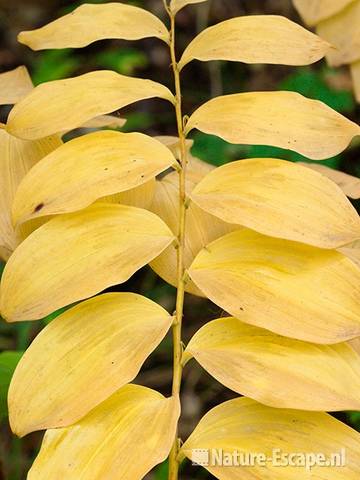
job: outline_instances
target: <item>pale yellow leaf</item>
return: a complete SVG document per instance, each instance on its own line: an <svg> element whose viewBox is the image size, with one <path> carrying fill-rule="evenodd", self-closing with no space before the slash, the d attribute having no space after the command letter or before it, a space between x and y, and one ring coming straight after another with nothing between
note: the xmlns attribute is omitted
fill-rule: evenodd
<svg viewBox="0 0 360 480"><path fill-rule="evenodd" d="M352 260L354 263L360 267L360 240L356 240L358 241L353 242L350 244L344 246L339 249L342 253Z"/></svg>
<svg viewBox="0 0 360 480"><path fill-rule="evenodd" d="M100 115L109 113L135 102L146 99L157 97L173 102L174 98L170 91L164 86L156 82L149 80L128 77L111 71L96 71L79 76L63 80L58 80L40 84L23 100L18 103L10 113L7 128L10 133L23 139L35 139L55 133L62 132L76 128L88 121Z"/></svg>
<svg viewBox="0 0 360 480"><path fill-rule="evenodd" d="M317 345L276 335L267 330L246 324L234 317L216 319L204 325L194 336L186 348L185 355L193 356L207 371L223 384L236 392L254 399L264 404L279 408L292 408L304 410L332 411L347 410L360 410L360 356L344 342L333 345Z"/></svg>
<svg viewBox="0 0 360 480"><path fill-rule="evenodd" d="M127 480L140 480L156 465L166 459L175 436L176 427L180 411L179 399L175 397L165 398L158 392L138 385L127 385L93 410L85 417L73 426L47 431L40 452L28 474L28 480L112 480L116 479Z"/></svg>
<svg viewBox="0 0 360 480"><path fill-rule="evenodd" d="M329 344L336 343L360 336L360 269L342 254L333 250L325 250L299 243L268 237L247 229L243 229L231 233L211 243L198 254L189 270L190 277L208 298L235 317L239 317L244 322L270 330L281 335L321 344Z"/></svg>
<svg viewBox="0 0 360 480"><path fill-rule="evenodd" d="M360 21L360 1L357 0L352 2L344 9L336 15L321 22L317 26L317 32L320 37L332 44L335 48L330 49L327 54L327 60L331 66L337 66L354 62L360 59L360 31L359 27Z"/></svg>
<svg viewBox="0 0 360 480"><path fill-rule="evenodd" d="M0 299L1 316L9 321L31 320L41 318L61 307L91 296L110 286L125 282L131 275L158 255L173 241L173 235L163 221L152 213L142 209L121 205L97 203L81 211L55 217L31 234L16 250L6 265L1 282Z"/></svg>
<svg viewBox="0 0 360 480"><path fill-rule="evenodd" d="M153 178L138 186L122 192L110 195L101 198L96 202L102 202L120 204L137 207L140 208L149 209L153 199L154 195L155 187L156 183L154 178Z"/></svg>
<svg viewBox="0 0 360 480"><path fill-rule="evenodd" d="M126 119L121 118L117 116L111 115L101 115L99 116L94 118L84 123L81 127L82 128L92 129L93 128L101 128L105 127L110 128L119 128L124 126L126 122Z"/></svg>
<svg viewBox="0 0 360 480"><path fill-rule="evenodd" d="M166 42L169 42L169 33L164 24L155 16L146 10L134 6L121 3L106 3L97 5L89 4L83 4L70 13L36 30L21 32L18 37L18 41L28 46L34 50L72 48L81 48L101 39L113 39L136 40L149 37L156 37Z"/></svg>
<svg viewBox="0 0 360 480"><path fill-rule="evenodd" d="M227 222L240 224L267 235L301 242L324 248L335 248L360 238L360 217L339 187L322 175L298 164L282 160L267 158L241 160L226 164L209 173L192 191L191 198L197 205L209 213Z"/></svg>
<svg viewBox="0 0 360 480"><path fill-rule="evenodd" d="M3 245L0 245L0 260L5 261L9 258L12 252L12 251L8 249L8 248Z"/></svg>
<svg viewBox="0 0 360 480"><path fill-rule="evenodd" d="M170 150L158 141L146 135L139 133L122 133L109 130L91 133L71 140L43 159L28 173L21 183L16 193L13 205L13 219L15 223L21 222L41 216L70 212L84 208L100 198L134 188L150 180L176 162Z"/></svg>
<svg viewBox="0 0 360 480"><path fill-rule="evenodd" d="M316 171L320 173L324 176L328 178L338 185L347 197L354 199L360 199L360 178L356 177L334 169L321 164L310 163L302 162L298 162L297 165L299 164Z"/></svg>
<svg viewBox="0 0 360 480"><path fill-rule="evenodd" d="M10 386L8 398L10 426L19 437L35 430L71 425L83 417L97 405L106 399L121 387L134 379L148 355L154 350L166 334L172 323L172 317L161 307L145 297L132 293L107 293L83 302L60 315L42 330L25 353L17 367Z"/></svg>
<svg viewBox="0 0 360 480"><path fill-rule="evenodd" d="M192 4L201 3L207 0L170 0L170 9L173 13L177 14L176 13L186 6Z"/></svg>
<svg viewBox="0 0 360 480"><path fill-rule="evenodd" d="M188 268L199 251L209 242L231 231L234 227L205 212L191 202L186 213L186 235L184 257L185 268ZM174 172L156 182L156 188L151 210L164 220L175 235L177 234L178 224L179 200L178 174ZM174 245L171 245L149 264L157 274L167 282L173 286L177 286L177 253ZM213 168L208 164L193 159L190 164L187 185L188 192L190 192L196 183L195 179L197 176L202 178L204 174L201 169L209 171ZM186 284L186 291L195 295L204 296L190 279Z"/></svg>
<svg viewBox="0 0 360 480"><path fill-rule="evenodd" d="M151 179L145 183L126 191L108 196L103 197L97 201L102 202L120 204L142 208L149 210L154 197L156 183L155 179Z"/></svg>
<svg viewBox="0 0 360 480"><path fill-rule="evenodd" d="M241 467L237 466L225 466L211 465L212 461L216 460L215 455L210 455L210 466L206 467L218 480L349 480L358 480L360 473L360 434L348 426L326 413L270 408L246 397L242 397L225 402L209 411L202 419L181 449L181 456L192 457L192 449L213 449L222 450L224 454L252 454L253 458L262 453L270 460L274 458L274 462L269 461L263 466L256 463L252 466ZM306 454L310 455L323 454L328 461L335 454L340 455L343 448L345 452L345 465L336 467L315 465L311 468L299 465L294 466L290 465L279 467L279 458L276 465L276 452L286 455L285 461L290 459L289 454Z"/></svg>
<svg viewBox="0 0 360 480"><path fill-rule="evenodd" d="M120 118L119 116L111 115L100 115L96 117L87 121L82 125L76 128L87 130L98 130L104 128L104 127L114 129L120 128L125 125L127 119ZM66 130L60 133L63 137L65 135L74 129L69 129L71 130Z"/></svg>
<svg viewBox="0 0 360 480"><path fill-rule="evenodd" d="M0 200L0 246L1 258L7 260L10 255L24 236L24 230L31 230L34 225L26 224L22 228L15 231L11 221L11 210L14 197L19 184L23 178L28 172L38 161L61 145L62 143L58 136L53 136L35 141L26 141L18 139L8 134L4 129L0 129L0 175L1 179Z"/></svg>
<svg viewBox="0 0 360 480"><path fill-rule="evenodd" d="M169 148L175 156L177 158L181 157L180 156L180 142L178 137L172 136L157 136L153 138L155 138ZM186 146L189 152L193 145L194 141L190 139L186 139Z"/></svg>
<svg viewBox="0 0 360 480"><path fill-rule="evenodd" d="M313 26L317 25L321 21L333 16L342 10L353 2L355 1L353 0L293 0L293 4L308 25Z"/></svg>
<svg viewBox="0 0 360 480"><path fill-rule="evenodd" d="M189 193L195 185L201 181L210 171L214 170L214 166L188 153L187 158L188 161L186 171L186 180L193 185Z"/></svg>
<svg viewBox="0 0 360 480"><path fill-rule="evenodd" d="M358 62L353 62L350 66L350 68L353 84L354 91L357 102L359 102L360 104L360 61L356 61Z"/></svg>
<svg viewBox="0 0 360 480"><path fill-rule="evenodd" d="M273 15L252 15L233 18L210 27L202 31L188 46L182 56L179 65L180 69L190 62L195 59L203 61L219 60L236 61L252 64L257 63L293 65L306 65L311 64L323 58L330 46L329 44L316 35L284 17Z"/></svg>
<svg viewBox="0 0 360 480"><path fill-rule="evenodd" d="M357 337L357 338L350 340L347 342L353 349L356 352L360 355L360 337Z"/></svg>
<svg viewBox="0 0 360 480"><path fill-rule="evenodd" d="M25 66L21 66L10 71L0 74L0 105L10 104L14 104L23 99L33 88L33 84L30 77L28 70Z"/></svg>
<svg viewBox="0 0 360 480"><path fill-rule="evenodd" d="M197 109L190 118L186 126L186 134L196 128L206 133L216 135L232 143L256 145L269 145L292 150L310 158L318 160L331 157L343 151L348 145L354 136L360 135L360 127L318 100L309 99L295 92L278 91L280 92L256 92L235 94L214 98Z"/></svg>

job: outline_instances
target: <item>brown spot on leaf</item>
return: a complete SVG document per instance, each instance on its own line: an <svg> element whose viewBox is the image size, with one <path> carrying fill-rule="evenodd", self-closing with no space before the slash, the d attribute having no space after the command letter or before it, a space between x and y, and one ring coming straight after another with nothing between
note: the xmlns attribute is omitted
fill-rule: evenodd
<svg viewBox="0 0 360 480"><path fill-rule="evenodd" d="M37 213L38 212L44 207L44 203L41 203L37 205L34 209L33 213Z"/></svg>

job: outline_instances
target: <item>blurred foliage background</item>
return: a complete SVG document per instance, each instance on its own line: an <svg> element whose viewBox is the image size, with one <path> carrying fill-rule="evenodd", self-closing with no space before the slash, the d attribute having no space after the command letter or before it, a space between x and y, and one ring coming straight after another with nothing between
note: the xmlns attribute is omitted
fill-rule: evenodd
<svg viewBox="0 0 360 480"><path fill-rule="evenodd" d="M35 84L80 74L97 69L112 69L122 74L153 79L173 88L169 57L166 45L156 40L148 39L137 42L101 41L81 50L54 50L34 52L16 42L17 32L38 27L72 10L82 3L106 3L99 0L78 1L58 0L0 0L0 71L6 71L23 64L28 67ZM290 90L299 92L308 97L321 100L356 122L360 124L360 108L355 102L351 89L351 81L347 69L331 69L323 61L309 67L295 68L280 66L214 62L207 63L193 62L183 71L184 112L189 114L199 105L214 96L243 91ZM41 329L60 312L40 321L10 324L0 321L0 459L0 480L21 480L26 478L26 473L39 447L42 433L34 433L19 441L11 434L7 420L6 394L12 373L22 353ZM290 0L210 0L203 4L185 8L177 17L178 29L177 49L180 53L197 32L210 25L235 16L254 14L280 14L302 24ZM191 431L205 411L219 403L236 396L212 378L193 361L185 368L182 397L183 409L180 434L185 438ZM192 154L217 166L236 159L256 157L276 157L294 161L309 161L290 151L264 146L249 146L231 145L218 138L197 132L193 136L195 141ZM174 135L176 131L174 115L166 102L149 100L121 110L121 116L128 119L123 131L140 131L153 135ZM168 394L171 386L171 338L167 337L158 349L148 359L136 381ZM170 311L174 309L175 290L160 279L147 267L135 274L130 281L111 290L135 291L157 301ZM203 299L188 295L186 299L184 337L185 343L204 322L224 315L218 307ZM354 144L344 153L321 163L360 177L359 145ZM165 20L162 0L135 0L127 2L150 10ZM339 418L360 431L360 412L336 413ZM185 466L184 478L211 478L203 468ZM165 462L149 475L156 480L166 479L167 466ZM0 111L0 121L5 121L9 110L3 107ZM359 202L352 203L359 209Z"/></svg>

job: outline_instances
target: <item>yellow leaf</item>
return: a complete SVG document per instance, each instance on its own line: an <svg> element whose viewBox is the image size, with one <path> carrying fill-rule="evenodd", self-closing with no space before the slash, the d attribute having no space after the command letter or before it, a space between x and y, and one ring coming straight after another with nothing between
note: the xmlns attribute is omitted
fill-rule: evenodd
<svg viewBox="0 0 360 480"><path fill-rule="evenodd" d="M262 453L271 460L263 466L254 461L255 466L220 466L216 465L205 467L219 480L311 480L358 480L360 472L360 434L326 413L279 409L264 406L246 397L242 397L223 403L209 411L201 420L192 434L182 447L181 456L192 457L192 449L221 449L223 454L252 454L253 458ZM290 459L289 454L307 454L311 456L319 453L325 455L327 460L337 453L339 459L342 449L345 449L344 465L340 467L315 465L311 468L299 465L295 466L290 465L279 467L279 459L275 460L277 453L286 455L285 461ZM210 455L210 464L216 459L214 455Z"/></svg>
<svg viewBox="0 0 360 480"><path fill-rule="evenodd" d="M91 296L110 286L125 282L131 275L158 255L173 241L173 235L163 221L151 212L133 207L97 203L87 209L53 218L30 235L16 250L6 265L1 282L0 301L0 309L2 317L9 321L31 320L41 318L61 307Z"/></svg>
<svg viewBox="0 0 360 480"><path fill-rule="evenodd" d="M0 74L0 105L10 104L8 105L14 104L21 100L33 89L33 85L30 76L26 67L25 66L21 66L10 71Z"/></svg>
<svg viewBox="0 0 360 480"><path fill-rule="evenodd" d="M360 337L356 337L358 338L353 339L348 342L347 342L353 349L356 352L360 355Z"/></svg>
<svg viewBox="0 0 360 480"><path fill-rule="evenodd" d="M169 33L164 24L155 16L146 10L130 5L119 3L108 3L99 5L85 4L81 5L72 12L36 30L21 32L18 37L19 42L28 46L34 50L70 48L81 48L101 39L113 39L136 40L149 37L156 37L166 42L169 42Z"/></svg>
<svg viewBox="0 0 360 480"><path fill-rule="evenodd" d="M145 183L140 185L139 186L123 192L108 196L103 197L97 201L102 202L119 204L137 207L142 208L149 210L154 197L156 183L155 179L151 179Z"/></svg>
<svg viewBox="0 0 360 480"><path fill-rule="evenodd" d="M209 173L192 191L191 198L197 205L209 213L229 223L237 223L267 235L301 242L324 248L335 248L360 238L360 218L356 211L341 190L334 183L318 173L294 163L276 159L262 158L256 159L241 160L224 165Z"/></svg>
<svg viewBox="0 0 360 480"><path fill-rule="evenodd" d="M100 115L96 117L87 121L83 124L75 128L86 130L100 129L104 127L108 128L115 129L119 128L125 125L126 120L118 116L112 115ZM60 132L62 137L74 129L67 130Z"/></svg>
<svg viewBox="0 0 360 480"><path fill-rule="evenodd" d="M333 16L342 10L355 0L293 0L293 4L308 25L313 26L317 25L321 21Z"/></svg>
<svg viewBox="0 0 360 480"><path fill-rule="evenodd" d="M126 120L117 116L111 115L101 115L99 116L94 118L84 123L81 127L82 128L87 128L87 129L107 127L108 128L119 128L124 126L126 122Z"/></svg>
<svg viewBox="0 0 360 480"><path fill-rule="evenodd" d="M183 8L188 5L197 3L201 3L207 0L171 0L170 3L170 10L175 14Z"/></svg>
<svg viewBox="0 0 360 480"><path fill-rule="evenodd" d="M246 144L267 145L293 150L310 158L319 160L331 157L343 151L348 145L354 136L360 135L360 127L319 101L309 99L297 93L280 91L278 92L256 92L235 94L214 98L197 109L190 118L186 127L186 134L196 128L206 133L216 135L232 143Z"/></svg>
<svg viewBox="0 0 360 480"><path fill-rule="evenodd" d="M327 54L327 60L331 66L337 66L354 62L360 59L360 33L359 29L360 19L360 1L352 1L349 5L338 14L319 23L317 27L317 32L320 37L332 44L335 48L331 49Z"/></svg>
<svg viewBox="0 0 360 480"><path fill-rule="evenodd" d="M210 374L227 387L242 395L250 397L264 404L279 408L292 408L306 410L331 411L348 410L360 410L360 357L347 343L339 343L335 345L317 345L276 335L264 329L248 325L233 317L217 319L203 326L190 341L185 352L185 356L193 356Z"/></svg>
<svg viewBox="0 0 360 480"><path fill-rule="evenodd" d="M187 269L199 251L209 242L231 231L233 227L202 210L193 203L190 203L186 213L186 234L184 260ZM161 180L156 182L156 188L151 210L164 220L175 235L177 234L178 224L179 199L178 174L174 172L165 177ZM150 265L157 274L167 282L173 286L177 286L177 252L172 244L167 249L158 256ZM196 183L194 177L198 176L202 178L204 174L201 169L209 171L213 168L210 165L200 161L192 160L189 167L189 179L187 182L187 189L189 193ZM200 290L194 285L192 281L188 281L185 287L187 292L200 296L203 296Z"/></svg>
<svg viewBox="0 0 360 480"><path fill-rule="evenodd" d="M162 143L170 149L176 158L180 158L180 145L179 138L174 136L155 136L157 137L153 137ZM194 141L190 139L187 139L185 143L188 150L189 152L193 145Z"/></svg>
<svg viewBox="0 0 360 480"><path fill-rule="evenodd" d="M35 430L71 425L83 417L97 405L106 399L121 387L135 378L145 360L165 336L172 323L172 318L163 308L145 297L132 293L107 293L83 302L57 317L37 336L20 361L12 379L8 397L10 426L17 435L22 436Z"/></svg>
<svg viewBox="0 0 360 480"><path fill-rule="evenodd" d="M356 240L358 241L353 242L350 244L344 246L339 249L342 253L352 260L354 263L360 267L360 240Z"/></svg>
<svg viewBox="0 0 360 480"><path fill-rule="evenodd" d="M360 61L356 61L358 62L353 62L350 66L351 73L353 84L356 99L360 104Z"/></svg>
<svg viewBox="0 0 360 480"><path fill-rule="evenodd" d="M174 98L170 91L164 86L150 80L127 77L111 71L96 71L73 78L48 82L38 86L24 99L15 106L10 113L7 128L9 133L24 139L34 139L73 129L100 115L109 113L140 100L157 97L173 102Z"/></svg>
<svg viewBox="0 0 360 480"><path fill-rule="evenodd" d="M136 385L127 385L89 413L87 416L71 427L47 431L39 454L28 475L28 480L42 480L46 479L59 480L114 480L115 478L123 480L140 480L156 465L164 460L168 454L175 436L176 426L180 411L179 401L177 397L164 398L161 394L151 389Z"/></svg>
<svg viewBox="0 0 360 480"><path fill-rule="evenodd" d="M338 251L321 249L294 242L267 237L250 230L243 229L231 233L211 243L197 255L189 270L190 277L208 298L235 317L241 318L244 322L270 330L281 335L317 343L336 343L360 336L360 269Z"/></svg>
<svg viewBox="0 0 360 480"><path fill-rule="evenodd" d="M293 22L282 16L270 15L253 15L234 18L225 21L204 30L192 41L186 49L179 63L179 68L183 68L188 63L195 59L203 61L219 60L236 61L252 64L257 63L295 65L306 65L311 64L323 58L330 46L327 42Z"/></svg>
<svg viewBox="0 0 360 480"><path fill-rule="evenodd" d="M23 178L28 172L38 161L61 145L62 143L59 137L53 136L35 141L24 141L16 138L8 134L4 129L0 129L0 175L1 179L0 200L0 257L7 260L10 255L24 236L24 231L31 229L34 225L28 224L15 231L12 225L11 218L11 209L14 197L19 184Z"/></svg>
<svg viewBox="0 0 360 480"><path fill-rule="evenodd" d="M136 133L125 133L110 131L102 131L88 134L74 139L66 143L41 161L28 173L19 186L13 204L13 219L15 223L42 216L69 212L81 209L89 205L99 198L134 188L150 180L177 161L167 147L147 135Z"/></svg>
<svg viewBox="0 0 360 480"><path fill-rule="evenodd" d="M188 182L192 185L189 194L198 182L199 183L210 171L215 170L214 166L198 158L188 154L187 159L188 160L186 172L186 178Z"/></svg>
<svg viewBox="0 0 360 480"><path fill-rule="evenodd" d="M96 202L102 202L119 204L137 207L142 208L149 210L154 196L156 181L155 183L155 178L153 178L138 186L122 192L110 195L101 198Z"/></svg>
<svg viewBox="0 0 360 480"><path fill-rule="evenodd" d="M360 199L360 178L353 176L326 166L326 165L311 163L302 162L298 162L297 165L299 164L316 171L320 173L324 176L328 178L338 185L347 197L354 199Z"/></svg>
<svg viewBox="0 0 360 480"><path fill-rule="evenodd" d="M17 237L16 242L16 247L23 241L34 231L49 220L52 217L48 216L44 216L44 217L37 218L23 223L15 228L16 236Z"/></svg>

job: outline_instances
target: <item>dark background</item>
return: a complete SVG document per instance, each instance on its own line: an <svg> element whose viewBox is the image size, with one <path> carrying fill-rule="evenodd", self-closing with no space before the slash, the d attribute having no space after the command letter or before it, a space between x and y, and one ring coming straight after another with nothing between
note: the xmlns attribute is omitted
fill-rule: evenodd
<svg viewBox="0 0 360 480"><path fill-rule="evenodd" d="M0 0L0 73L22 64L28 67L35 84L84 73L96 69L111 69L123 74L155 79L174 89L167 46L158 40L148 39L137 42L101 41L80 50L55 50L34 52L16 42L18 31L36 28L70 11L83 2L52 0ZM297 91L308 97L320 99L359 124L360 111L351 91L351 81L347 68L331 69L323 61L309 67L291 68L283 66L246 65L238 63L211 62L207 63L193 62L183 70L184 113L189 114L199 105L213 96L244 91L285 90ZM187 7L177 16L178 32L177 48L179 54L194 36L205 27L231 17L252 14L280 14L302 24L290 0L210 0L202 4ZM193 361L185 368L182 399L183 407L181 426L182 437L186 438L203 414L211 407L236 395L214 380ZM5 404L6 388L6 372L0 372L0 425L0 480L25 480L27 471L38 449L42 434L32 434L20 441L11 434L8 427ZM235 159L270 156L295 161L305 159L294 152L269 147L231 145L218 138L195 132L193 154L217 166ZM174 115L166 102L149 100L122 110L121 115L128 119L123 131L141 131L153 135L174 135L176 131ZM167 337L158 349L149 358L136 381L168 394L171 386L171 338ZM132 280L116 289L136 291L160 303L171 312L174 308L175 290L166 284L147 267L135 274ZM0 320L0 351L11 350L23 351L48 320L7 325ZM218 307L205 300L188 295L186 299L184 326L184 338L185 344L202 323L224 314ZM359 155L360 146L354 143L346 152L322 163L360 177ZM142 0L126 2L144 7L166 20L161 0ZM360 416L356 413L340 413L336 416L360 431ZM185 467L184 477L211 478L203 468ZM152 478L161 480L166 478L166 463L154 471ZM0 121L5 121L8 110L4 107L0 111ZM89 1L85 3L106 3L99 1Z"/></svg>

